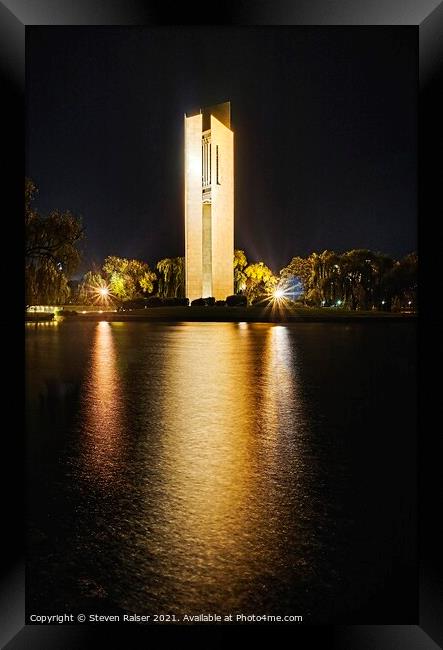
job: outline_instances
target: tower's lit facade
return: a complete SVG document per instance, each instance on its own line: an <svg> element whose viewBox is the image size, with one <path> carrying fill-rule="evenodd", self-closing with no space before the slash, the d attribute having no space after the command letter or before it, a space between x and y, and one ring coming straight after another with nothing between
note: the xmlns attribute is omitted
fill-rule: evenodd
<svg viewBox="0 0 443 650"><path fill-rule="evenodd" d="M196 298L213 296L217 299L224 299L233 293L234 214L233 139L233 133L230 128L230 101L200 110L198 114L185 116L185 247L186 295L191 301Z"/></svg>

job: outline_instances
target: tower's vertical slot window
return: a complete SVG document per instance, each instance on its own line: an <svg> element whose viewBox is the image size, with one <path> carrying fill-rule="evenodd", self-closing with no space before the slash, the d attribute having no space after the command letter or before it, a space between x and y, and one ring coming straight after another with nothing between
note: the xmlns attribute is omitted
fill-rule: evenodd
<svg viewBox="0 0 443 650"><path fill-rule="evenodd" d="M216 145L216 180L217 184L221 184L220 161L219 163L219 147L220 146Z"/></svg>

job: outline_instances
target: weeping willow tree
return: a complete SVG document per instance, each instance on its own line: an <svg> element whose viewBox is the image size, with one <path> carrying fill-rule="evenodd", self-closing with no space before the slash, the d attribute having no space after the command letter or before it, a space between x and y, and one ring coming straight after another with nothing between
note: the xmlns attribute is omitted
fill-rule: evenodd
<svg viewBox="0 0 443 650"><path fill-rule="evenodd" d="M184 257L177 257L173 258L165 258L159 261L156 266L159 275L158 284L158 292L160 297L184 297L185 293L185 261Z"/></svg>
<svg viewBox="0 0 443 650"><path fill-rule="evenodd" d="M80 259L80 252L78 246L84 235L84 230L80 219L69 211L52 210L47 216L41 215L34 207L33 202L38 192L36 185L31 179L25 179L25 301L26 305L37 304L61 304L66 301L69 295L68 279L78 266Z"/></svg>

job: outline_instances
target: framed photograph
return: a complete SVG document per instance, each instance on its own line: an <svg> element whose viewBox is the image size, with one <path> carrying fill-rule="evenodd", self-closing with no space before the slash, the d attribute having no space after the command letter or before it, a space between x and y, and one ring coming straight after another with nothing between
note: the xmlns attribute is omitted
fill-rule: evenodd
<svg viewBox="0 0 443 650"><path fill-rule="evenodd" d="M26 317L17 321L18 346L24 346L25 386L11 386L4 412L25 393L25 436L7 436L10 464L5 517L10 522L2 585L2 648L88 648L99 643L200 641L203 645L288 635L305 647L435 649L443 643L441 624L440 541L434 527L439 493L437 443L420 418L439 402L435 386L419 397L418 321L436 298L423 298L431 285L422 278L432 256L423 251L422 226L437 209L440 166L430 162L433 151L438 155L443 11L439 2L384 3L346 2L253 3L227 7L225 23L184 16L183 24L167 25L163 8L141 2L56 2L0 1L4 98L10 142L3 147L7 168L6 190L26 228L17 232L18 246L25 240L24 275L13 312Z"/></svg>

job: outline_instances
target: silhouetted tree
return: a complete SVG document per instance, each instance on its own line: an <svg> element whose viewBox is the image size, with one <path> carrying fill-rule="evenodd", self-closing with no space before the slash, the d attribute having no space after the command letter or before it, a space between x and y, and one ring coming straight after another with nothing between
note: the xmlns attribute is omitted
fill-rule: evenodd
<svg viewBox="0 0 443 650"><path fill-rule="evenodd" d="M31 179L25 178L25 260L26 304L61 304L69 297L68 279L77 267L80 260L79 243L84 235L84 230L80 219L69 211L52 210L47 216L42 216L33 206L33 202L38 191L37 187Z"/></svg>

